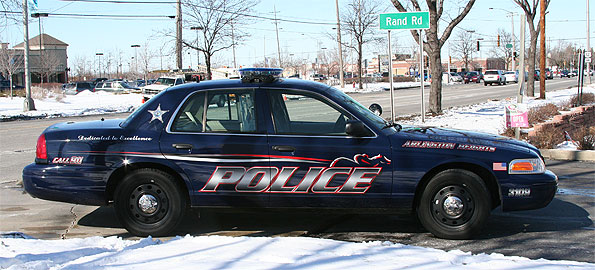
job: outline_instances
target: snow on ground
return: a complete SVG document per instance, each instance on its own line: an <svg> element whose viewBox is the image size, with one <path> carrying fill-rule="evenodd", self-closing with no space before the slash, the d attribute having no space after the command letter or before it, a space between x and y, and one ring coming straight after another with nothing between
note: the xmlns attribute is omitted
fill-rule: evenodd
<svg viewBox="0 0 595 270"><path fill-rule="evenodd" d="M494 134L501 134L505 129L505 110L506 106L516 104L516 97L500 100L490 101L480 104L468 106L452 108L444 111L443 115L432 117L426 117L426 122L421 122L421 116L416 117L412 120L405 121L401 121L400 124L417 125L432 126L484 132ZM548 103L552 103L556 105L562 105L568 102L573 96L577 94L577 87L573 88L547 92L545 101L534 97L524 97L524 102L529 108L542 106ZM583 87L583 93L595 93L595 84Z"/></svg>
<svg viewBox="0 0 595 270"><path fill-rule="evenodd" d="M379 83L363 83L362 87L365 89L359 89L359 84L356 83L355 87L351 84L345 84L345 87L341 88L339 85L335 85L334 87L346 93L363 93L372 92L385 91L391 88L389 82L381 82ZM393 82L393 89L399 89L419 87L421 82ZM425 82L425 86L428 87L430 86L430 82Z"/></svg>
<svg viewBox="0 0 595 270"><path fill-rule="evenodd" d="M102 91L96 92L84 91L76 95L56 95L50 94L46 97L42 99L34 98L35 111L23 112L24 98L18 97L12 98L4 97L0 98L0 119L13 118L48 117L62 117L86 115L92 115L110 113L131 112L137 107L141 105L142 94L115 94Z"/></svg>
<svg viewBox="0 0 595 270"><path fill-rule="evenodd" d="M175 238L164 242L150 238L133 241L114 237L94 237L82 239L54 240L17 239L6 238L0 240L0 268L15 269L196 269L386 269L401 269L406 268L427 269L595 269L595 264L569 261L533 260L521 257L506 256L499 254L481 254L475 255L457 250L449 251L376 241L372 242L356 243L332 240L301 237L236 237L214 236L187 236Z"/></svg>

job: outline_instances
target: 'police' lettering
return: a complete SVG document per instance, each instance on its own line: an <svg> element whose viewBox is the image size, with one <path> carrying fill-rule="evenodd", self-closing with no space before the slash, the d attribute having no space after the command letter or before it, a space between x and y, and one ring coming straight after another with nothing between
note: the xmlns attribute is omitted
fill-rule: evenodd
<svg viewBox="0 0 595 270"><path fill-rule="evenodd" d="M222 166L217 167L205 185L199 192L217 192L217 188L223 184L235 185L236 192L250 192L255 193L260 192L283 193L306 193L310 192L317 193L337 193L360 194L366 193L371 186L374 180L382 171L382 167L310 167L308 171L296 186L286 186L299 167L284 167L280 169L276 167L252 167L248 169L241 167ZM342 185L333 186L329 186L332 181L338 175L345 175L347 178Z"/></svg>

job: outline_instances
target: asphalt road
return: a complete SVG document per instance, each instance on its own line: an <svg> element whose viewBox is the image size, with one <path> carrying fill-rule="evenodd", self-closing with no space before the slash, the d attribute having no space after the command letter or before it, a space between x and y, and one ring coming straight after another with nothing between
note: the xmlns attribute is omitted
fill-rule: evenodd
<svg viewBox="0 0 595 270"><path fill-rule="evenodd" d="M309 236L354 241L370 241L377 240L450 250L455 249L477 253L497 253L534 258L595 262L595 227L592 220L595 215L595 167L593 163L548 161L548 167L560 177L560 192L548 207L538 210L502 213L499 209L494 210L483 233L474 240L457 241L437 239L423 229L412 216L351 214L296 211L248 211L236 212L207 210L190 212L179 230L178 234L207 235L291 236ZM135 239L120 226L111 207L93 207L46 201L35 199L24 193L18 183L21 178L22 168L34 160L36 139L44 128L56 122L93 120L102 118L123 118L127 114L7 122L0 124L0 232L13 231L22 232L41 239L53 239L113 235ZM459 91L459 95L474 99L468 103L480 103L491 97L473 94L485 89L503 91L509 86L458 85L445 88L445 100L451 99L447 93ZM357 99L366 104L362 99L381 100L388 92L355 95ZM558 89L570 86L575 80L554 80L552 84L558 82ZM420 89L398 90L415 92Z"/></svg>
<svg viewBox="0 0 595 270"><path fill-rule="evenodd" d="M483 86L483 84L472 83L468 84L464 84L444 85L442 96L442 106L445 108L483 103L489 100L498 100L512 97L515 101L519 86L515 83L504 85ZM396 116L415 114L420 114L421 110L420 86L415 88L395 89L394 98ZM365 93L360 94L358 93L349 94L355 99L363 105L367 107L373 103L377 103L381 105L383 109L383 118L390 118L390 91ZM564 89L571 87L576 87L577 83L576 78L557 78L555 79L546 81L546 96L549 91ZM426 112L428 107L430 88L426 85L424 98L426 105ZM539 84L538 81L535 85L536 96L539 96Z"/></svg>

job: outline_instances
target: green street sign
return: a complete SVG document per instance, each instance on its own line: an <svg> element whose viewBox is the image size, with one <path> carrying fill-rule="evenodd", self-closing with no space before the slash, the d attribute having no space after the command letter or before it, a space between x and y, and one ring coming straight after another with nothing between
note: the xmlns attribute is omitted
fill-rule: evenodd
<svg viewBox="0 0 595 270"><path fill-rule="evenodd" d="M379 21L380 30L389 30L412 29L429 29L429 12L403 12L401 13L388 13L379 15Z"/></svg>
<svg viewBox="0 0 595 270"><path fill-rule="evenodd" d="M512 44L508 43L508 45L507 43L505 47L508 49L511 49L513 47Z"/></svg>

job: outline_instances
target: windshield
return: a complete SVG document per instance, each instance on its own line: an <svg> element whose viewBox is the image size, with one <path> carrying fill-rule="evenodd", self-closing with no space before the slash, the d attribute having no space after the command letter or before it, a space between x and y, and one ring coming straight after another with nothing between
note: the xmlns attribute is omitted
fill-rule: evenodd
<svg viewBox="0 0 595 270"><path fill-rule="evenodd" d="M169 78L160 78L153 84L169 85L173 85L175 81L175 79Z"/></svg>
<svg viewBox="0 0 595 270"><path fill-rule="evenodd" d="M486 71L486 73L484 74L489 75L498 75L498 72L496 71Z"/></svg>
<svg viewBox="0 0 595 270"><path fill-rule="evenodd" d="M368 122L373 124L376 128L381 129L387 125L387 122L381 117L373 113L367 108L358 102L348 95L337 89L330 86L329 90L335 90L331 92L335 97L340 98L345 105L350 108L357 112L359 116L366 118Z"/></svg>

